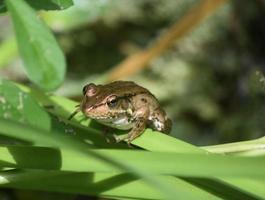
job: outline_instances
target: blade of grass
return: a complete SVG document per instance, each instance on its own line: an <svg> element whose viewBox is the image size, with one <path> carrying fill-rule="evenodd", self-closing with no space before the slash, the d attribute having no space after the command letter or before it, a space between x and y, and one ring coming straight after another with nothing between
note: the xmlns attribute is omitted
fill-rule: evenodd
<svg viewBox="0 0 265 200"><path fill-rule="evenodd" d="M62 158L58 160L59 154L55 149L44 148L28 147L9 147L7 155L6 156L5 152L0 150L0 153L6 162L5 162L3 166L10 166L15 167L14 163L14 159L18 161L18 167L28 167L23 165L24 161L28 166L31 165L31 167L39 169L40 167L44 169L57 169L59 168L67 170L72 170L77 165L81 165L86 169L77 169L82 171L86 170L90 170L89 162L95 164L95 161L91 160L87 161L87 164L83 162L85 158L73 159L76 155L67 154L66 152L62 153ZM210 187L213 191L209 191L214 194L218 191L217 195L223 194L220 197L226 197L225 199L229 198L236 199L241 199L242 196L248 197L248 199L256 199L252 195L244 192L240 188L237 190L231 185L226 186L226 184L205 179L200 181L200 180L188 178L183 180L168 176L164 179L169 180L175 180L175 186L179 192L184 192L187 187L184 182L187 181L194 185L199 186L205 189L205 185L208 192ZM62 180L58 177L58 179L49 176L46 170L41 177L39 177L34 181L34 177L30 179L28 183L23 182L22 185L25 185L24 189L30 189L34 188L43 190L43 184L42 176L49 180L52 180L53 184L49 183L46 183L44 188L45 188L51 191L63 191L62 187L63 188L69 187L68 191L76 192L80 193L79 187L73 181L74 174L70 179ZM57 162L61 160L65 161L68 160L70 161L65 163L64 167L60 167L61 165ZM196 191L199 189L194 186L193 185L194 189L190 184L189 188ZM14 181L7 179L11 183L6 186L15 185ZM125 185L123 175L120 180L123 186ZM155 159L160 159L160 157L155 156ZM18 154L24 158L24 160L19 157ZM127 159L134 159L130 157L128 157L126 156ZM127 153L122 151L123 154L127 155ZM258 194L261 193L262 189L260 189ZM96 171L101 168L96 167ZM80 183L80 178L78 178L78 183ZM14 176L15 181L16 180L17 176ZM255 186L258 188L264 188L262 187L257 187L258 185ZM95 186L95 191L99 191L96 190L97 186ZM47 160L42 158L50 158ZM98 172L95 174L103 174ZM131 188L135 188L134 184ZM252 180L253 183L257 180ZM40 158L38 159L31 159L33 158ZM84 184L81 180L82 186ZM112 181L110 185L113 186ZM171 184L173 187L174 185L172 182ZM204 191L200 193L203 195ZM102 173L106 175L108 173ZM55 184L58 187L54 187ZM81 188L81 194L83 191ZM140 191L137 189L137 193ZM179 161L182 162L181 158ZM161 160L165 163L166 161ZM66 185L61 183L66 183ZM144 186L140 188L145 188ZM138 155L135 157L139 157ZM7 180L6 178L3 180ZM36 188L36 184L38 187ZM76 163L73 165L71 164ZM113 152L110 153L113 154ZM91 188L91 186L88 187ZM99 187L102 188L102 186Z"/></svg>
<svg viewBox="0 0 265 200"><path fill-rule="evenodd" d="M121 161L132 167L122 170L124 172L133 173L135 168L140 169L144 171L148 171L153 174L174 175L178 176L199 177L213 178L218 177L237 177L260 178L265 178L265 171L263 170L265 166L265 157L245 157L227 156L211 154L207 155L201 154L179 153L163 152L157 152L122 150L88 150L83 149L84 154L78 154L70 149L63 147L59 150L41 147L15 146L1 146L0 151L1 159L0 164L2 167L8 167L36 169L47 169L69 171L82 172L121 172L121 170L111 163L105 163L106 158L110 158L114 161ZM1 165L1 160L5 163ZM104 159L99 157L107 157ZM126 154L126 160L124 157Z"/></svg>
<svg viewBox="0 0 265 200"><path fill-rule="evenodd" d="M251 156L252 155L258 155L265 154L265 140L264 138L260 138L258 139L252 140L225 144L208 146L200 147L203 149L213 153L229 154L244 155L249 155L250 152L252 152ZM257 154L253 154L254 151Z"/></svg>
<svg viewBox="0 0 265 200"><path fill-rule="evenodd" d="M243 200L258 200L262 198L260 197L264 197L264 195L258 194L256 193L256 189L254 189L255 193L253 194L244 191L244 187L235 187L227 181L228 182L223 181L223 178L221 182L220 179L217 180L215 179L195 178L184 178L184 180L200 188L210 192L217 195L218 196L223 199ZM254 182L260 180L254 179L250 179ZM242 185L241 184L240 180L237 185L238 186Z"/></svg>
<svg viewBox="0 0 265 200"><path fill-rule="evenodd" d="M178 143L178 140L163 134L154 134L150 131L147 130L142 136L133 141L134 145L138 146L145 149L152 151L159 151L164 152L162 151L177 152L187 152L194 153L192 152L205 153L209 153L205 150L199 152L197 147L183 142L182 141ZM49 97L42 95L38 92L29 88L19 85L24 91L28 92L34 96L39 102L44 103L48 101L56 106L59 105L60 109L55 111L55 115L56 114L62 117L65 117L71 113L73 109L76 104L75 102L65 98L53 96L49 96ZM241 188L243 193L249 193L256 196L255 190L248 189L252 187L250 182L248 188L246 180L244 186L246 187L241 187L239 182L233 183L233 179L229 182L231 187L236 188ZM227 199L230 196L227 196L226 189L219 194L221 197L226 195ZM256 184L257 188L264 188L264 184ZM84 125L87 130L87 124L82 121L78 125ZM76 122L80 121L80 115L75 118ZM151 144L160 144L156 147ZM215 195L215 190L211 192ZM264 197L260 196L258 197L262 199ZM218 181L222 182L222 178ZM195 182L194 185L198 185ZM208 187L208 192L210 189ZM259 189L256 190L259 191Z"/></svg>
<svg viewBox="0 0 265 200"><path fill-rule="evenodd" d="M50 163L53 163L53 166L51 167L59 168L60 164L58 161L60 161L58 154L57 152L55 155L57 155L58 156L52 159L50 158L43 160L45 161L49 160ZM40 102L45 105L53 105L54 103L47 98L46 97L43 93L37 93L37 95L44 101ZM57 107L58 103L55 107L55 112L58 112L58 110L62 112L62 116L65 116L65 113L63 107L61 110L60 105L58 106ZM181 193L180 186L179 185L177 190L178 196L182 196L180 195ZM38 145L42 145L41 142L43 142L43 140L44 139L40 138L40 144L37 142L37 146ZM1 162L6 166L10 166L10 163L4 162L5 163ZM42 157L40 158L45 158L45 153L38 156ZM191 195L187 193L185 195L185 193L181 195L183 196L187 196L188 194L189 198ZM31 142L36 144L36 142L34 138L33 137L33 141L31 141ZM33 164L33 167L37 167L35 166L34 166L36 163L40 163L34 161ZM27 157L29 155L27 151L26 153ZM13 91L10 89L8 89L8 91ZM64 130L59 130L62 131L64 132ZM100 139L103 141L103 138ZM71 103L73 102L68 101ZM13 98L10 99L13 100ZM27 141L29 142L31 140ZM15 90L14 92L16 92ZM59 110L58 108L59 106ZM55 162L56 160L57 162ZM196 188L195 186L194 188ZM57 114L58 116L58 113ZM14 155L14 152L13 153Z"/></svg>
<svg viewBox="0 0 265 200"><path fill-rule="evenodd" d="M110 166L117 171L129 171L139 177L143 178L146 183L151 185L159 191L168 199L174 199L178 197L191 196L191 194L176 193L176 189L164 182L157 180L153 175L148 172L149 170L146 171L140 168L136 168L132 165L123 160L117 160L111 155L106 155L89 150L88 146L84 143L80 141L73 137L66 136L65 134L58 134L45 131L40 129L34 128L27 126L8 120L0 119L0 127L2 128L1 133L7 136L12 137L19 139L33 142L36 144L63 148L64 147L71 152L73 157L93 158L101 162L102 166Z"/></svg>
<svg viewBox="0 0 265 200"><path fill-rule="evenodd" d="M265 183L265 179L259 179L235 178L226 178L222 179L222 181L230 185L232 185L236 188L244 191L245 190L251 191L251 192L255 193L256 196L261 199L265 199L265 189L264 191Z"/></svg>
<svg viewBox="0 0 265 200"><path fill-rule="evenodd" d="M96 195L108 198L120 198L155 199L164 199L162 195L155 189L144 183L143 180L139 179L129 174L103 173L82 173L64 172L52 171L30 170L12 170L0 173L0 187L9 187L21 189L31 189L51 191ZM176 192L185 193L192 193L193 195L192 199L213 199L217 200L218 198L180 179L176 179L173 177L169 177L157 176L156 178L167 182L176 188Z"/></svg>

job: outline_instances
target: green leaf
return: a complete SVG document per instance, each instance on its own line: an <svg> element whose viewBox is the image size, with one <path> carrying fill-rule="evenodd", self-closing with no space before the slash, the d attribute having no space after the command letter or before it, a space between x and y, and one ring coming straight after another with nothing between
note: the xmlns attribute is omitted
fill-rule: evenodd
<svg viewBox="0 0 265 200"><path fill-rule="evenodd" d="M259 182L259 179L255 179L251 178L252 179L245 179L235 178L232 180L238 180L236 187L234 187L234 182L233 184L229 184L229 183L222 181L225 179L220 180L216 179L196 178L189 177L187 178L183 178L183 180L209 192L212 194L214 194L223 199L240 200L258 200L263 199L264 195L260 194L261 193L257 194L258 189L259 190L264 190L264 184L257 184L255 189L248 187L250 184L246 185L246 187L241 187L241 180L250 180L250 183L257 182ZM250 191L246 191L246 189L248 190Z"/></svg>
<svg viewBox="0 0 265 200"><path fill-rule="evenodd" d="M257 199L259 196L259 198L263 197L264 200L265 198L265 189L264 191L265 183L265 179L260 179L262 178L256 179L252 179L234 178L224 178L223 181L233 186L236 184L236 188L242 190L242 191L246 190L250 193L255 193L253 194L257 195Z"/></svg>
<svg viewBox="0 0 265 200"><path fill-rule="evenodd" d="M30 95L22 91L15 85L11 82L6 80L0 80L0 117L7 119L13 120L25 124L29 124L32 126L47 130L50 130L51 126L51 121L49 116L39 105Z"/></svg>
<svg viewBox="0 0 265 200"><path fill-rule="evenodd" d="M226 177L265 178L265 171L263 170L265 166L265 157L252 157L226 156L215 154L204 155L202 154L178 153L158 152L150 152L141 150L137 151L127 150L96 150L92 149L84 151L85 155L82 155L65 147L60 147L60 150L56 149L40 147L14 146L0 146L0 152L1 158L0 165L3 167L11 167L29 169L45 169L80 172L121 172L111 165L111 161L107 166L105 159L101 159L101 157L109 158L113 161L121 161L128 166L133 167L126 169L125 173L133 173L136 168L144 171L148 171L154 174L161 175L173 175L185 177L204 177L209 178ZM0 120L0 126L6 129L6 126L2 124L2 120ZM3 131L4 135L9 131ZM126 160L124 160L124 155L126 155ZM5 163L11 163L8 165Z"/></svg>
<svg viewBox="0 0 265 200"><path fill-rule="evenodd" d="M204 190L209 192L209 195L213 194L221 197L227 199L263 199L264 197L262 191L264 187L263 183L252 178L241 178L237 181L238 178L229 178L229 183L225 184L224 181L228 183L228 178L216 179L206 179L199 182L192 179L183 178L184 181L186 181L194 186L194 188L198 187ZM133 141L134 144L139 146L144 149L147 149L151 151L167 152L186 153L192 153L208 155L208 152L197 147L174 138L167 135L151 131L152 130L146 130L144 134L140 137ZM59 109L54 110L54 114L63 118L67 118L74 109L77 103L68 99L62 97L52 96L47 96L37 91L20 85L20 88L24 91L31 94L35 98L42 103L48 103L55 106L59 108ZM84 132L81 137L84 138L88 136L100 134L100 130L96 130L89 127L87 122L83 120L82 114L75 117L71 122L73 125L78 126L82 125ZM256 148L255 144L257 144L257 148L261 150L259 141L252 141L250 148L244 148L245 151L252 148ZM233 147L233 144L230 144L226 152L221 144L221 149L220 153L222 154L223 152L228 153L231 149L230 147ZM219 152L218 147L214 147L213 149L209 147L205 148L206 149L213 152ZM252 184L253 180L256 183L254 189ZM89 142L93 145L94 138L90 138L93 140ZM100 138L97 138L97 143L100 143ZM52 191L57 189L51 186ZM88 132L85 135L85 129ZM201 168L197 170L206 170ZM236 149L242 149L241 147L239 148L236 147ZM213 181L217 183L218 184L213 184ZM240 145L236 143L235 146ZM180 179L176 177L177 181ZM126 156L124 153L124 159ZM206 197L201 199L207 199ZM245 146L245 143L242 144ZM234 148L231 150L234 151ZM194 165L196 166L196 162ZM37 180L34 182L38 182Z"/></svg>
<svg viewBox="0 0 265 200"><path fill-rule="evenodd" d="M58 45L56 40L49 29L39 18L31 7L27 3L22 0L5 0L6 3L11 16L13 22L17 40L19 51L22 57L24 62L24 66L28 75L29 79L43 89L48 90L52 90L57 88L63 82L65 74L65 59L63 53Z"/></svg>
<svg viewBox="0 0 265 200"><path fill-rule="evenodd" d="M100 161L104 163L102 167L109 167L120 172L126 171L130 171L138 177L141 177L146 183L155 188L159 191L168 199L174 199L178 196L175 192L175 188L174 188L166 182L162 182L154 177L151 173L140 168L136 168L121 160L119 160L114 157L110 155L105 155L101 153L90 150L88 145L78 139L62 133L49 132L44 130L31 127L20 124L9 120L5 120L0 118L0 124L2 136L3 135L16 138L24 141L31 142L36 145L57 147L61 148L65 147L70 154L74 157L82 158L86 160L86 158L93 158ZM97 165L96 162L93 166ZM28 158L32 158L30 155Z"/></svg>
<svg viewBox="0 0 265 200"><path fill-rule="evenodd" d="M249 156L254 156L265 155L265 140L264 138L260 138L258 139L246 141L237 142L224 144L207 146L203 147L202 148L210 152L224 154L242 155Z"/></svg>
<svg viewBox="0 0 265 200"><path fill-rule="evenodd" d="M0 187L4 187L24 189L31 189L74 193L90 195L99 195L108 198L117 198L119 197L123 199L128 198L139 199L143 200L144 199L164 199L159 191L149 186L143 182L144 181L129 174L105 173L85 173L61 172L49 170L50 171L30 170L12 170L0 173ZM204 191L182 180L178 180L173 177L156 176L156 178L166 182L176 188L176 193L183 194L191 194L188 196L183 195L181 199L211 199L218 200L219 198Z"/></svg>
<svg viewBox="0 0 265 200"><path fill-rule="evenodd" d="M37 10L60 10L68 8L73 5L73 4L72 0L36 0L25 0L30 6ZM6 6L4 0L0 0L0 13L8 11L6 9Z"/></svg>

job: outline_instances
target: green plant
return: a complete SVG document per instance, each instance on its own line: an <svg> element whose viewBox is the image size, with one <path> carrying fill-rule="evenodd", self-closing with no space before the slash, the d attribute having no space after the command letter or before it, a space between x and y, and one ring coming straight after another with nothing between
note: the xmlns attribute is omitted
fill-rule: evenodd
<svg viewBox="0 0 265 200"><path fill-rule="evenodd" d="M45 92L57 88L64 81L65 67L64 56L52 34L46 26L36 17L36 13L30 6L36 9L53 9L70 6L72 1L67 0L55 1L57 0L41 1L5 0L1 5L2 11L6 6L10 14L13 22L20 54L21 54L29 78L39 88L31 88L5 80L0 81L0 134L1 138L0 155L0 186L4 188L33 189L47 191L55 191L67 193L96 195L108 198L123 199L264 199L265 168L264 152L265 138L250 141L206 147L197 147L161 133L157 133L147 129L144 134L132 143L138 148L133 149L122 143L118 144L110 144L106 142L99 128L94 126L90 120L84 120L80 113L71 122L67 119L77 103L62 97L50 95Z"/></svg>

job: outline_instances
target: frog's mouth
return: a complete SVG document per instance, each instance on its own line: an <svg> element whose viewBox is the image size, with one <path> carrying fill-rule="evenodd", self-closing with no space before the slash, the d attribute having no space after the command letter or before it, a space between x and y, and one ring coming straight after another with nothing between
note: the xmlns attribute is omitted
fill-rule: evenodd
<svg viewBox="0 0 265 200"><path fill-rule="evenodd" d="M81 111L87 116L92 118L97 117L107 118L109 117L108 113L108 109L104 106L103 107L104 103L101 104L91 105L88 106L87 104L82 104L81 107Z"/></svg>
<svg viewBox="0 0 265 200"><path fill-rule="evenodd" d="M82 111L85 116L91 118L91 119L100 120L112 121L114 117L109 115L110 114L99 111L93 111L93 108L89 109L87 109L83 111Z"/></svg>

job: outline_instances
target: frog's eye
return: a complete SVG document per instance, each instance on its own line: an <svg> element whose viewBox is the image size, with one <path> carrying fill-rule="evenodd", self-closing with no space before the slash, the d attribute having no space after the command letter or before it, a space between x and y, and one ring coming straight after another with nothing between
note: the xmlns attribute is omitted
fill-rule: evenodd
<svg viewBox="0 0 265 200"><path fill-rule="evenodd" d="M83 87L83 95L92 96L94 96L96 94L97 90L97 86L95 84L91 83L86 85Z"/></svg>
<svg viewBox="0 0 265 200"><path fill-rule="evenodd" d="M107 103L108 107L111 108L115 108L113 107L117 106L118 100L117 96L112 96L108 98Z"/></svg>
<svg viewBox="0 0 265 200"><path fill-rule="evenodd" d="M83 90L83 94L84 96L87 90L87 86L84 86L82 92Z"/></svg>

